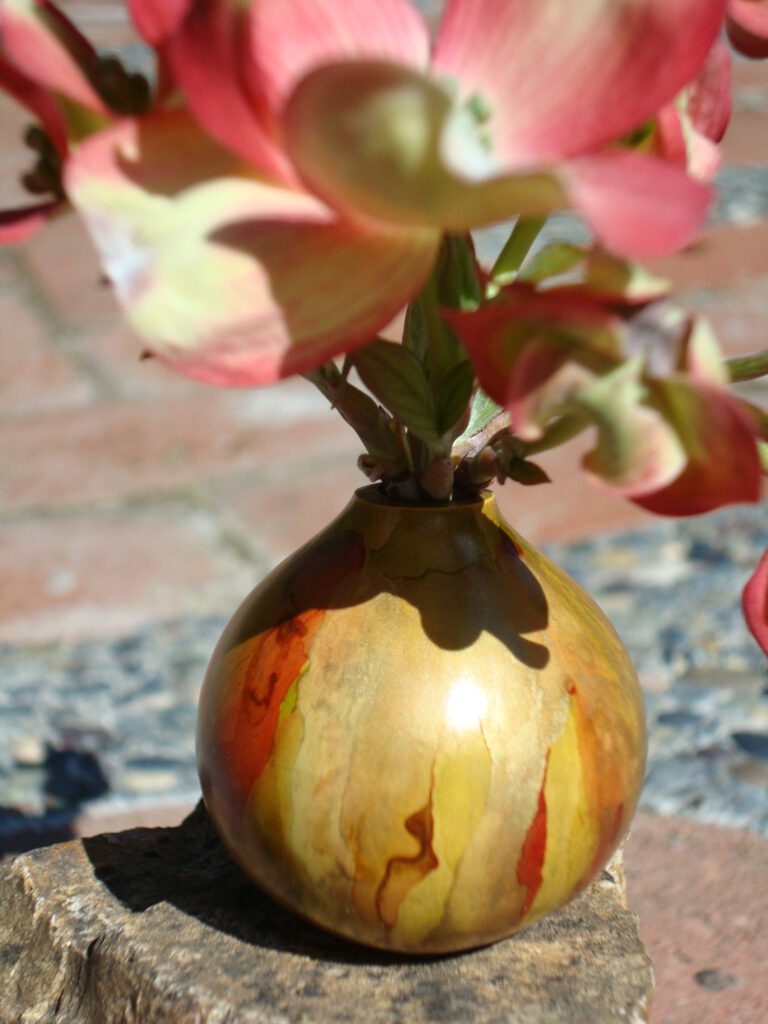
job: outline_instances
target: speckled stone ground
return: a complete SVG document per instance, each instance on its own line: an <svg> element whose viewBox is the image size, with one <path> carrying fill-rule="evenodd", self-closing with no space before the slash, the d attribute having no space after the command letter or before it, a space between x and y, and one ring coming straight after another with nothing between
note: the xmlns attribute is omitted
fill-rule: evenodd
<svg viewBox="0 0 768 1024"><path fill-rule="evenodd" d="M548 548L549 552L590 591L611 618L632 655L644 686L649 722L649 765L642 807L647 810L749 829L768 837L768 676L765 659L745 629L739 606L740 589L768 541L766 508L732 509L698 521L657 523L653 528ZM192 803L198 791L194 759L195 701L207 660L224 623L224 617L211 616L160 623L114 641L0 647L0 839L8 849L28 845L30 829L60 829L78 808L105 815L156 802Z"/></svg>

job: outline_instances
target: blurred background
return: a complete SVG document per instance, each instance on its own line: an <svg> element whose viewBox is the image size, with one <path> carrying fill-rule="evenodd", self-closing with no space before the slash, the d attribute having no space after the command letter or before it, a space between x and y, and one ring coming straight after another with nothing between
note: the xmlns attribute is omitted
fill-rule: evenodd
<svg viewBox="0 0 768 1024"><path fill-rule="evenodd" d="M194 750L195 704L205 663L227 617L267 570L328 522L364 480L354 465L360 448L355 436L303 379L258 392L214 390L174 376L152 360L140 360L141 345L122 322L80 223L64 216L26 244L0 251L0 856L74 835L139 824L173 824L198 798ZM651 727L650 765L644 808L637 831L637 883L631 892L656 959L670 1021L768 1020L768 1002L754 936L768 934L768 897L760 867L768 863L768 688L764 659L748 635L739 612L740 590L768 540L765 508L734 509L697 521L665 523L586 485L577 467L586 443L579 441L540 459L555 483L537 489L507 485L499 499L512 526L548 550L593 593L616 624L636 661L646 693ZM768 345L768 66L737 60L734 78L735 112L724 146L719 202L701 242L654 269L676 282L682 303L709 315L728 354L748 353ZM61 5L98 44L141 66L143 58L120 2L63 0ZM0 96L0 207L14 198L13 182L28 160L20 140L27 118ZM679 855L678 869L689 873L698 851L713 857L715 880L676 897L685 903L670 911L670 853ZM710 942L710 960L685 959L686 921L696 942ZM501 235L491 231L480 238L481 253L492 253ZM766 401L766 385L752 384L751 396ZM701 905L719 885L719 904ZM735 906L750 909L741 924Z"/></svg>

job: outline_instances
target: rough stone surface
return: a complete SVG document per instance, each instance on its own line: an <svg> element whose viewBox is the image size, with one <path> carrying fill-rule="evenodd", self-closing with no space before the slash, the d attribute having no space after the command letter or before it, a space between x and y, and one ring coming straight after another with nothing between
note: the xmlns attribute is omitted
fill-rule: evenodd
<svg viewBox="0 0 768 1024"><path fill-rule="evenodd" d="M626 909L623 873L619 857L601 879L564 910L512 939L470 954L418 960L382 954L337 940L280 909L246 881L220 845L201 806L175 829L142 829L63 844L20 856L0 870L0 1023L65 1021L69 1024L289 1024L345 1021L388 1024L439 1021L443 1024L589 1024L646 1021L653 972L639 937L635 915Z"/></svg>

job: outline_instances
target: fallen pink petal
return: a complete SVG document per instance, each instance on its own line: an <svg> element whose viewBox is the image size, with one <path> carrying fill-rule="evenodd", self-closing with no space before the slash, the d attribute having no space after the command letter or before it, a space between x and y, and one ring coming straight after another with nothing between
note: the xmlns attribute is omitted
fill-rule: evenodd
<svg viewBox="0 0 768 1024"><path fill-rule="evenodd" d="M762 649L768 656L768 550L766 550L758 566L744 588L742 596L742 603L745 620L755 639Z"/></svg>

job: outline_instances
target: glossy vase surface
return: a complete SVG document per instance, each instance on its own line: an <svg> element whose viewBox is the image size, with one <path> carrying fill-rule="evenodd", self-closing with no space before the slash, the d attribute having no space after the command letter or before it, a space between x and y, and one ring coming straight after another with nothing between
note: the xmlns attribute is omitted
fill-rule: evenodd
<svg viewBox="0 0 768 1024"><path fill-rule="evenodd" d="M627 831L642 785L646 746L642 696L628 656L601 610L572 579L513 531L500 516L493 497L441 506L391 505L365 487L329 526L272 572L248 597L230 622L213 656L200 698L198 760L206 805L224 841L245 871L276 900L331 931L372 946L417 953L455 951L499 940L560 906L595 878Z"/></svg>

